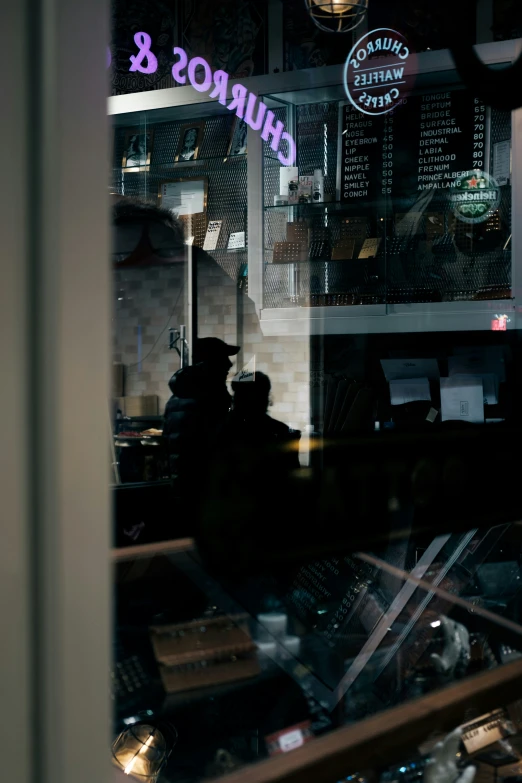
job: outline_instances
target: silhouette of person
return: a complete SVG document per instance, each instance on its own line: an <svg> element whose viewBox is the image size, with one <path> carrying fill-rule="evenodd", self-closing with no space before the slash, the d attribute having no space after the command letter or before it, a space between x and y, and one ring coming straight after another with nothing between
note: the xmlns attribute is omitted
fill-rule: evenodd
<svg viewBox="0 0 522 783"><path fill-rule="evenodd" d="M231 384L234 394L233 406L217 435L205 493L201 505L201 538L198 542L199 551L210 570L218 563L220 572L230 573L244 561L271 546L270 540L284 541L287 520L295 513L295 498L299 464L298 454L299 432L293 432L285 424L270 417L267 413L271 386L269 378L262 372L240 372Z"/></svg>
<svg viewBox="0 0 522 783"><path fill-rule="evenodd" d="M238 346L229 345L217 338L209 337L197 340L194 352L194 365L178 370L168 382L172 395L165 408L163 434L166 439L171 478L175 481L175 488L183 495L203 483L211 445L217 432L224 423L231 404L231 398L226 386L227 375L232 365L230 358L241 350Z"/></svg>
<svg viewBox="0 0 522 783"><path fill-rule="evenodd" d="M267 412L270 402L271 383L269 377L262 372L250 372L242 371L236 375L231 385L234 395L232 408L225 421L222 432L223 443L229 447L235 446L240 448L260 450L264 449L277 452L279 461L289 470L299 468L298 447L299 433L293 433L287 425L269 416Z"/></svg>

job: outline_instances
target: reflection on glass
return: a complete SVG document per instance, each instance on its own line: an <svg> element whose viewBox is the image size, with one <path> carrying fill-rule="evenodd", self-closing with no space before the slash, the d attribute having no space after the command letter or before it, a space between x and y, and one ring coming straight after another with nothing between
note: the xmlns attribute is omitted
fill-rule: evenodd
<svg viewBox="0 0 522 783"><path fill-rule="evenodd" d="M147 724L138 724L123 731L113 744L113 757L115 761L125 774L138 778L145 783L155 783L163 765L165 764L167 756L167 747L165 739L159 730Z"/></svg>
<svg viewBox="0 0 522 783"><path fill-rule="evenodd" d="M267 140L254 135L217 100L207 105L188 83L179 93L188 104L142 111L134 135L146 136L154 158L147 171L125 171L126 128L116 126L112 189L122 198L114 213L114 360L112 449L115 466L115 552L116 632L114 684L116 755L124 773L154 776L160 763L162 782L190 783L221 775L304 746L312 756L315 738L391 710L412 710L412 700L440 698L475 674L489 675L522 658L520 595L522 540L518 526L497 522L516 519L505 440L487 422L504 423L517 408L510 379L517 374L518 345L511 330L516 317L511 297L511 117L489 107L447 73L429 69L437 56L430 52L406 101L384 117L365 117L346 101L343 85L316 71L303 76L289 68L266 101L275 130L290 127L298 149L296 166L283 167ZM483 738L508 739L510 722L522 731L504 704L481 704L466 717L458 749L444 741L450 725L395 767L382 760L382 780L421 780L437 741L449 749L456 778L484 748ZM181 740L168 762L153 739L163 718L179 726ZM499 184L483 210L457 209L488 174ZM310 2L309 7L349 20L351 3ZM343 769L337 780L376 783L380 773ZM284 31L300 36L291 2L282 6ZM198 350L202 340L233 351L205 359ZM316 30L313 41L300 42L313 58L325 37ZM211 30L211 1L197 19ZM509 758L506 746L494 747L488 757ZM222 74L233 72L224 44ZM134 726L144 711L147 730ZM312 33L302 2L299 12Z"/></svg>

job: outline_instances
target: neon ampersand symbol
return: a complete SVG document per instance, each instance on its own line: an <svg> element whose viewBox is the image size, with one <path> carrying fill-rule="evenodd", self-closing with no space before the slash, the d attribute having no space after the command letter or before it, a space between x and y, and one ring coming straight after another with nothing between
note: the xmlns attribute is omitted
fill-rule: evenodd
<svg viewBox="0 0 522 783"><path fill-rule="evenodd" d="M458 0L457 4L448 2L448 17L451 21L450 30L450 50L457 70L464 84L468 87L488 105L499 110L512 111L522 106L522 53L511 66L497 70L493 70L482 61L475 51L472 36L475 25L470 23L476 16L477 0Z"/></svg>
<svg viewBox="0 0 522 783"><path fill-rule="evenodd" d="M132 64L128 71L139 71L143 73L150 74L156 72L158 65L156 56L151 52L150 48L152 41L150 35L144 32L139 32L134 35L134 42L138 47L139 51L137 55L131 55L130 58ZM141 65L146 58L147 64Z"/></svg>

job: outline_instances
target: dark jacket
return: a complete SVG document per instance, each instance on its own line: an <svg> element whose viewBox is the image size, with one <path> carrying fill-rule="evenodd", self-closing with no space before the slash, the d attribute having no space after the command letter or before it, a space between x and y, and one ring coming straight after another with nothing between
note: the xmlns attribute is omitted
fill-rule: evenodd
<svg viewBox="0 0 522 783"><path fill-rule="evenodd" d="M300 437L300 432L293 431L284 423L272 418L267 413L255 414L247 414L233 409L228 415L220 432L220 446L226 450L237 450L260 455L262 460L277 460L279 469L293 470L299 468L298 446Z"/></svg>
<svg viewBox="0 0 522 783"><path fill-rule="evenodd" d="M169 383L172 395L165 408L163 433L166 440L171 477L197 483L202 480L210 454L210 449L215 440L216 434L222 426L231 405L231 399L223 379L216 376L205 364L201 363L177 371L172 377Z"/></svg>
<svg viewBox="0 0 522 783"><path fill-rule="evenodd" d="M227 574L246 568L241 578L249 571L245 564L257 562L258 557L263 558L263 552L290 547L287 530L294 532L293 521L299 513L298 501L303 495L302 480L299 476L299 463L298 450L300 435L298 431L293 432L284 424L263 413L256 415L243 415L236 410L230 413L219 433L200 508L201 532L198 542L198 550L208 568L220 574Z"/></svg>

